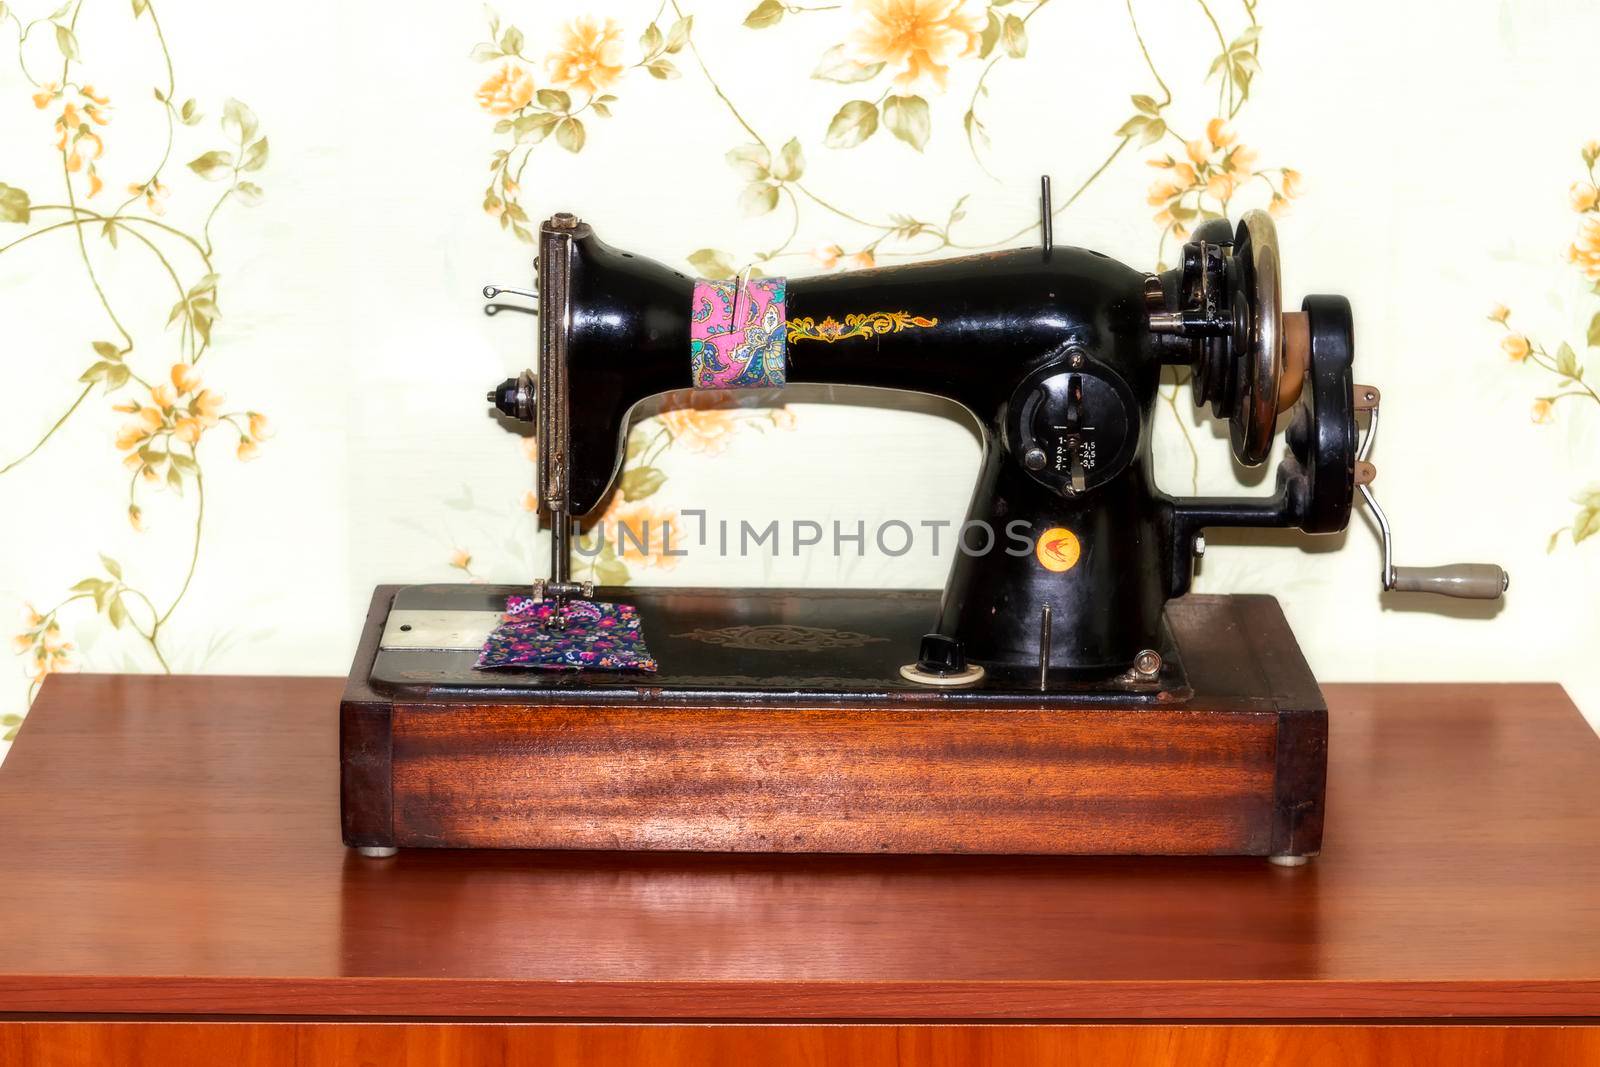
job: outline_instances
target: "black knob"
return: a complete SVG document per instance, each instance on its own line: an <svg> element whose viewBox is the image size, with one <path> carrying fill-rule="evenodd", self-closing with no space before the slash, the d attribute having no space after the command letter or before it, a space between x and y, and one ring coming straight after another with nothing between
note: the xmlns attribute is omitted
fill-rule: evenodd
<svg viewBox="0 0 1600 1067"><path fill-rule="evenodd" d="M517 392L518 382L516 378L508 378L489 392L486 400L508 417L516 418L517 410Z"/></svg>
<svg viewBox="0 0 1600 1067"><path fill-rule="evenodd" d="M924 673L940 675L959 674L967 669L963 644L959 639L938 633L932 633L922 636L916 668Z"/></svg>
<svg viewBox="0 0 1600 1067"><path fill-rule="evenodd" d="M535 383L531 374L526 373L520 377L506 379L487 394L487 401L507 417L523 421L532 421L536 410Z"/></svg>

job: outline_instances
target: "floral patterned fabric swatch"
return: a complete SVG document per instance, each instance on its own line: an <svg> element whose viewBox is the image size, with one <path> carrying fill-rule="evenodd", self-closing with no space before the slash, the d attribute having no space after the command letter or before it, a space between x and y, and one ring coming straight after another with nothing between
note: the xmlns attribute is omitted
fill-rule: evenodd
<svg viewBox="0 0 1600 1067"><path fill-rule="evenodd" d="M696 280L691 300L691 357L693 386L697 389L754 389L783 387L787 378L786 279L778 276L737 281Z"/></svg>
<svg viewBox="0 0 1600 1067"><path fill-rule="evenodd" d="M563 610L566 625L558 630L548 625L556 610L552 603L531 597L509 596L506 615L485 642L474 668L482 670L504 668L629 670L656 672L657 665L644 644L640 622L634 606L578 600L567 603Z"/></svg>

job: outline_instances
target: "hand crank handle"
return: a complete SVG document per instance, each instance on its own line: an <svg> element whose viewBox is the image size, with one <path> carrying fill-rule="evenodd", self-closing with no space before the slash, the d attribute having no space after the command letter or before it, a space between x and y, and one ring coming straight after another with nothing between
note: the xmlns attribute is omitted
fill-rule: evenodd
<svg viewBox="0 0 1600 1067"><path fill-rule="evenodd" d="M1393 564L1393 534L1387 518L1370 487L1377 470L1367 461L1376 432L1379 404L1376 390L1366 386L1356 386L1356 409L1370 411L1370 422L1356 454L1358 474L1356 486L1379 529L1383 558L1382 586L1385 591L1432 593L1462 599L1499 600L1509 587L1509 577L1502 567L1494 564L1461 563L1431 567L1402 567Z"/></svg>
<svg viewBox="0 0 1600 1067"><path fill-rule="evenodd" d="M1509 576L1499 565L1460 563L1433 567L1393 567L1391 588L1396 591L1433 593L1463 599L1497 600L1509 587Z"/></svg>

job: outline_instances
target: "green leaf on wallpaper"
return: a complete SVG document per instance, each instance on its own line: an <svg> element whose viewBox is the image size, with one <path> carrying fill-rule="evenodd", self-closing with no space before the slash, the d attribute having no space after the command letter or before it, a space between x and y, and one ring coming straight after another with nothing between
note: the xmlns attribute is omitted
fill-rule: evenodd
<svg viewBox="0 0 1600 1067"><path fill-rule="evenodd" d="M747 27L757 29L770 27L781 21L785 10L779 0L762 0L746 17L742 23Z"/></svg>
<svg viewBox="0 0 1600 1067"><path fill-rule="evenodd" d="M592 101L590 105L590 110L596 114L602 117L608 118L612 117L612 113L608 106L598 101Z"/></svg>
<svg viewBox="0 0 1600 1067"><path fill-rule="evenodd" d="M1167 128L1164 120L1143 115L1137 114L1125 122L1115 133L1119 136L1130 138L1138 137L1142 146L1153 144L1163 137Z"/></svg>
<svg viewBox="0 0 1600 1067"><path fill-rule="evenodd" d="M244 151L239 169L245 171L255 171L261 169L267 162L269 150L268 138L263 137L250 144Z"/></svg>
<svg viewBox="0 0 1600 1067"><path fill-rule="evenodd" d="M192 457L176 451L171 451L166 456L176 468L185 473L197 474L199 470L198 462Z"/></svg>
<svg viewBox="0 0 1600 1067"><path fill-rule="evenodd" d="M664 46L665 39L658 25L652 22L640 37L640 45L641 51L645 58L650 58L659 53Z"/></svg>
<svg viewBox="0 0 1600 1067"><path fill-rule="evenodd" d="M142 15L148 6L148 0L132 0L132 6L133 16L137 18Z"/></svg>
<svg viewBox="0 0 1600 1067"><path fill-rule="evenodd" d="M1131 96L1132 102L1137 110L1153 117L1157 116L1159 112L1159 105L1153 97L1147 95L1139 94Z"/></svg>
<svg viewBox="0 0 1600 1067"><path fill-rule="evenodd" d="M986 25L981 35L978 55L979 59L987 59L1000 39L1002 28L1000 16L991 9L988 13Z"/></svg>
<svg viewBox="0 0 1600 1067"><path fill-rule="evenodd" d="M621 478L621 488L626 501L631 502L646 498L656 493L666 481L666 474L656 467L642 467L626 471Z"/></svg>
<svg viewBox="0 0 1600 1067"><path fill-rule="evenodd" d="M105 374L104 385L104 392L109 393L123 386L131 378L131 370L125 365L119 363L111 366Z"/></svg>
<svg viewBox="0 0 1600 1067"><path fill-rule="evenodd" d="M669 60L659 59L648 64L647 71L654 77L661 80L668 80L680 77L680 72Z"/></svg>
<svg viewBox="0 0 1600 1067"><path fill-rule="evenodd" d="M119 362L122 358L122 353L114 343L106 341L96 341L92 343L92 348L101 359L113 362Z"/></svg>
<svg viewBox="0 0 1600 1067"><path fill-rule="evenodd" d="M123 627L127 621L127 611L120 596L110 600L108 611L108 617L113 626L119 629Z"/></svg>
<svg viewBox="0 0 1600 1067"><path fill-rule="evenodd" d="M104 579L94 578L86 578L76 583L68 589L70 593L93 593L103 586L107 584Z"/></svg>
<svg viewBox="0 0 1600 1067"><path fill-rule="evenodd" d="M855 147L875 133L878 127L878 110L875 104L864 100L853 100L843 105L830 122L825 138L825 145L838 149Z"/></svg>
<svg viewBox="0 0 1600 1067"><path fill-rule="evenodd" d="M722 279L731 277L736 273L737 269L730 254L716 249L704 248L691 253L687 258L690 265L703 277L713 279Z"/></svg>
<svg viewBox="0 0 1600 1067"><path fill-rule="evenodd" d="M577 119L569 117L561 120L556 129L556 140L561 147L572 153L577 153L583 148L586 137L585 129L581 122Z"/></svg>
<svg viewBox="0 0 1600 1067"><path fill-rule="evenodd" d="M926 100L920 96L891 96L884 101L883 108L884 123L895 136L920 151L925 147L931 132L931 119L929 107Z"/></svg>
<svg viewBox="0 0 1600 1067"><path fill-rule="evenodd" d="M1576 514L1572 528L1572 535L1574 544L1580 543L1589 537L1600 532L1600 508L1584 508Z"/></svg>
<svg viewBox="0 0 1600 1067"><path fill-rule="evenodd" d="M647 445L646 436L642 430L635 428L627 435L625 451L625 462L631 462L641 455Z"/></svg>
<svg viewBox="0 0 1600 1067"><path fill-rule="evenodd" d="M502 52L509 55L515 55L521 51L524 41L522 32L514 26L506 28L499 41Z"/></svg>
<svg viewBox="0 0 1600 1067"><path fill-rule="evenodd" d="M22 189L0 183L0 221L20 223L28 223L31 213L31 205L29 195Z"/></svg>
<svg viewBox="0 0 1600 1067"><path fill-rule="evenodd" d="M772 175L780 181L796 181L802 176L805 164L801 145L797 138L791 138L781 149L777 160L772 169Z"/></svg>
<svg viewBox="0 0 1600 1067"><path fill-rule="evenodd" d="M92 384L103 380L113 365L104 361L97 361L89 366L77 379L81 382Z"/></svg>
<svg viewBox="0 0 1600 1067"><path fill-rule="evenodd" d="M1580 375L1575 352L1567 342L1563 341L1557 350L1555 360L1557 373L1569 379L1577 379Z"/></svg>
<svg viewBox="0 0 1600 1067"><path fill-rule="evenodd" d="M99 553L102 563L106 570L112 577L120 580L123 576L122 568L118 562L114 559L103 553Z"/></svg>
<svg viewBox="0 0 1600 1067"><path fill-rule="evenodd" d="M55 24L55 39L61 53L67 60L77 60L79 53L78 42L72 30L63 25Z"/></svg>
<svg viewBox="0 0 1600 1067"><path fill-rule="evenodd" d="M779 196L777 186L764 182L752 182L746 186L739 196L739 208L747 216L759 216L770 212L776 208Z"/></svg>
<svg viewBox="0 0 1600 1067"><path fill-rule="evenodd" d="M1028 45L1027 31L1022 19L1015 15L1007 15L1004 20L1001 35L1001 40L1008 55L1014 58L1022 58L1026 56Z"/></svg>
<svg viewBox="0 0 1600 1067"><path fill-rule="evenodd" d="M874 77L883 70L885 63L862 63L851 58L847 53L847 47L843 44L827 49L811 75L813 79L842 83L849 83L865 81Z"/></svg>
<svg viewBox="0 0 1600 1067"><path fill-rule="evenodd" d="M1600 312L1597 312L1591 319L1587 332L1587 344L1591 347L1595 347L1600 346Z"/></svg>
<svg viewBox="0 0 1600 1067"><path fill-rule="evenodd" d="M258 127L258 120L250 108L236 99L228 98L225 102L221 123L223 131L241 145L255 137Z"/></svg>
<svg viewBox="0 0 1600 1067"><path fill-rule="evenodd" d="M469 54L469 58L478 62L488 62L499 58L504 54L496 44L488 42L476 44Z"/></svg>
<svg viewBox="0 0 1600 1067"><path fill-rule="evenodd" d="M179 496L183 496L183 481L176 466L169 467L166 478L167 483Z"/></svg>
<svg viewBox="0 0 1600 1067"><path fill-rule="evenodd" d="M108 241L114 250L118 247L117 226L113 219L107 219L102 226L100 232L102 237Z"/></svg>
<svg viewBox="0 0 1600 1067"><path fill-rule="evenodd" d="M665 51L670 54L674 54L678 52L688 43L693 23L693 15L688 15L675 21L668 32Z"/></svg>
<svg viewBox="0 0 1600 1067"><path fill-rule="evenodd" d="M602 543L601 550L595 558L593 568L593 576L598 585L625 585L631 576L626 564L617 559L612 539L605 539Z"/></svg>
<svg viewBox="0 0 1600 1067"><path fill-rule="evenodd" d="M253 206L260 203L264 196L263 189L254 183L246 181L238 184L234 189L235 196L246 206Z"/></svg>
<svg viewBox="0 0 1600 1067"><path fill-rule="evenodd" d="M193 172L208 180L219 180L231 176L233 171L233 157L231 153L219 150L211 150L190 161L187 165Z"/></svg>
<svg viewBox="0 0 1600 1067"><path fill-rule="evenodd" d="M193 97L183 103L179 110L180 121L187 125L194 125L201 121L203 117L197 108L197 102Z"/></svg>
<svg viewBox="0 0 1600 1067"><path fill-rule="evenodd" d="M547 137L561 119L560 115L547 111L528 113L519 117L511 124L517 143L538 143Z"/></svg>
<svg viewBox="0 0 1600 1067"><path fill-rule="evenodd" d="M963 122L969 141L976 145L980 145L986 149L990 146L990 139L982 122L978 119L974 110L969 109L964 116Z"/></svg>
<svg viewBox="0 0 1600 1067"><path fill-rule="evenodd" d="M540 89L536 94L536 100L541 106L557 112L565 113L571 110L571 99L569 94L565 91L553 89Z"/></svg>
<svg viewBox="0 0 1600 1067"><path fill-rule="evenodd" d="M753 181L766 179L770 176L771 158L769 150L762 144L747 144L737 146L726 153L725 159L740 177Z"/></svg>

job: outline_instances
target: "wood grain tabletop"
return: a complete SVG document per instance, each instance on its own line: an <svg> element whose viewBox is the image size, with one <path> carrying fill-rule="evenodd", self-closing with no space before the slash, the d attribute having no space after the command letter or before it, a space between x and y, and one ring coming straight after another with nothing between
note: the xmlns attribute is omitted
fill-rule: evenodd
<svg viewBox="0 0 1600 1067"><path fill-rule="evenodd" d="M0 774L0 1002L8 1012L467 1017L490 1019L1306 1019L1442 1017L1565 1017L1600 1014L1600 743L1556 685L1330 685L1330 772L1324 856L1304 868L1281 869L1256 859L1008 858L404 851L388 861L350 855L339 843L337 725L341 679L61 675L50 678Z"/></svg>

